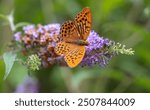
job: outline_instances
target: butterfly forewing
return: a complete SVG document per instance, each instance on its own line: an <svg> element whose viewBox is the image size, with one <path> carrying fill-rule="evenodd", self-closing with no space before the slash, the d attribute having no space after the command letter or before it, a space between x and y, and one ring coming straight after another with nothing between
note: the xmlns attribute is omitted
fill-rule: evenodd
<svg viewBox="0 0 150 110"><path fill-rule="evenodd" d="M78 38L78 36L76 28L73 21L68 21L64 22L65 23L61 26L60 33L60 37L62 41L67 41L65 42L70 41L77 40Z"/></svg>
<svg viewBox="0 0 150 110"><path fill-rule="evenodd" d="M84 40L84 42L87 38L91 30L92 26L92 17L91 12L89 8L85 8L78 14L76 15L78 16L76 16L74 21L69 21L63 22L65 23L61 26L60 33L60 38L64 41L69 41Z"/></svg>
<svg viewBox="0 0 150 110"><path fill-rule="evenodd" d="M75 22L74 20L75 24L75 25L80 36L80 39L85 40L86 40L89 35L90 32L92 27L92 17L91 12L89 8L84 8L75 18Z"/></svg>

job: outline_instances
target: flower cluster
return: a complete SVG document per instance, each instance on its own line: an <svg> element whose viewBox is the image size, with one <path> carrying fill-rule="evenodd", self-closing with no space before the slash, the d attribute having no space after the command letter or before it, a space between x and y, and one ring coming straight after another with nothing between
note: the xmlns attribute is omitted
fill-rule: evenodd
<svg viewBox="0 0 150 110"><path fill-rule="evenodd" d="M99 36L96 32L92 31L91 32L87 40L89 43L88 47L87 45L86 47L86 51L85 56L82 61L80 65L83 66L92 66L97 64L101 66L102 67L106 65L111 58L111 57L115 55L113 52L109 52L109 50L108 50L112 43L113 42L107 39L108 38L104 39L104 38Z"/></svg>
<svg viewBox="0 0 150 110"><path fill-rule="evenodd" d="M46 68L56 63L58 63L61 65L66 65L62 56L57 56L54 50L57 44L61 38L59 38L60 26L60 24L49 24L44 26L40 25L36 26L34 25L30 25L23 27L23 33L19 32L15 33L14 35L14 39L20 46L23 54L27 56L28 56L27 62L28 66L35 66L33 67L28 67L33 70L38 70L39 68L37 67L42 67ZM87 40L89 44L90 45L86 46L86 50L85 55L83 59L79 65L83 67L84 66L90 66L99 65L102 67L108 64L109 61L112 57L120 52L122 54L126 54L130 55L131 51L134 52L130 49L126 50L128 49L122 48L125 50L121 51L123 49L118 50L118 49L114 42L106 38L100 37L96 32L92 31L91 31L89 35ZM31 59L32 57L32 61Z"/></svg>
<svg viewBox="0 0 150 110"><path fill-rule="evenodd" d="M30 25L23 27L23 33L19 32L15 33L14 36L14 40L18 42L19 42L19 46L21 43L21 49L23 54L27 56L29 56L29 58L27 58L27 60L26 64L28 64L28 66L34 65L34 67L28 67L31 68L35 68L33 69L31 70L38 70L37 65L35 66L35 64L38 64L41 66L46 68L54 64L57 57L57 56L54 51L54 49L56 45L57 42L59 41L58 36L60 28L60 25L58 24L48 24L50 25L41 26L43 25L38 25L37 27L34 25ZM33 54L36 54L41 59L41 63L39 63L39 60L36 55L35 57ZM31 59L32 57L32 61ZM34 64L32 64L33 62ZM34 60L36 61L33 61Z"/></svg>

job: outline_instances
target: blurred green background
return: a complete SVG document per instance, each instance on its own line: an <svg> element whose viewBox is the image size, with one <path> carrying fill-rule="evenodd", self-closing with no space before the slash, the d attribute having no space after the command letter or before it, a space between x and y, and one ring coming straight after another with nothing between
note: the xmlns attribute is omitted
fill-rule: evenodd
<svg viewBox="0 0 150 110"><path fill-rule="evenodd" d="M81 68L79 67L72 69L62 67L54 66L49 69L40 71L31 75L31 79L33 76L38 82L38 92L106 92L110 93L115 92L150 92L150 27L150 0L0 0L0 14L9 15L12 10L14 10L14 19L15 23L26 22L37 24L59 23L61 24L67 20L73 19L77 13L85 7L90 7L92 12L93 20L93 29L101 36L106 37L117 42L124 44L129 48L132 47L135 51L135 55L131 56L121 55L114 57L106 68L97 67L89 68ZM4 20L0 18L0 92L15 92L17 86L24 83L24 80L28 73L27 69L23 66L16 62L13 67L9 75L6 80L2 80L5 72L5 65L2 56L5 52L9 50L7 46L12 38L13 34L8 23Z"/></svg>

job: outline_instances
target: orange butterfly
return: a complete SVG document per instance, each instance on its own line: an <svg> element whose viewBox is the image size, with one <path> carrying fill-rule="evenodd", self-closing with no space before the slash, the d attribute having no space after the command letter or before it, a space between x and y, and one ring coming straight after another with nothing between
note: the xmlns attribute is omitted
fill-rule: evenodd
<svg viewBox="0 0 150 110"><path fill-rule="evenodd" d="M61 40L57 45L55 49L55 53L58 55L63 55L66 62L68 66L72 68L77 66L82 60L85 54L85 46L87 46L88 45L87 38L88 37L91 30L92 24L92 15L90 10L91 9L86 7L79 13L77 15L74 20L75 21L69 21L63 22L65 23L61 26L60 33L60 38Z"/></svg>

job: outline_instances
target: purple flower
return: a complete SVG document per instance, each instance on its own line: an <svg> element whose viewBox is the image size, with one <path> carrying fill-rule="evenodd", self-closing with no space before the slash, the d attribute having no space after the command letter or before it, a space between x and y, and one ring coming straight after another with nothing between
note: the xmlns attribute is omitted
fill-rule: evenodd
<svg viewBox="0 0 150 110"><path fill-rule="evenodd" d="M57 32L60 28L60 24L47 24L49 25L45 25L44 28L46 31L56 31L57 29Z"/></svg>
<svg viewBox="0 0 150 110"><path fill-rule="evenodd" d="M108 62L113 54L108 52L108 48L111 44L112 41L108 40L109 39L104 39L104 38L99 36L96 32L92 31L91 31L89 36L87 40L89 43L88 47L87 45L86 48L86 52L84 57L81 63L79 64L82 66L93 66L97 64L103 67L104 66L108 64Z"/></svg>
<svg viewBox="0 0 150 110"><path fill-rule="evenodd" d="M34 38L38 38L38 33L36 32L32 32L32 34Z"/></svg>
<svg viewBox="0 0 150 110"><path fill-rule="evenodd" d="M18 32L14 34L14 38L16 42L17 41L20 42L21 40L21 32Z"/></svg>
<svg viewBox="0 0 150 110"><path fill-rule="evenodd" d="M34 25L27 25L29 26L24 26L23 29L25 34L31 35L33 38L34 40L34 38L38 38L39 34L39 32L38 34Z"/></svg>
<svg viewBox="0 0 150 110"><path fill-rule="evenodd" d="M33 30L35 30L35 26L33 25L26 25L28 26L24 26L23 29L24 32L27 33Z"/></svg>
<svg viewBox="0 0 150 110"><path fill-rule="evenodd" d="M45 25L44 28L48 33L49 31L51 36L55 34L58 35L59 33L60 28L60 24L47 24L49 25Z"/></svg>
<svg viewBox="0 0 150 110"><path fill-rule="evenodd" d="M42 26L40 26L37 30L38 33L43 34L44 34L45 30L44 32L44 27Z"/></svg>
<svg viewBox="0 0 150 110"><path fill-rule="evenodd" d="M37 80L30 77L26 77L24 81L22 81L24 82L19 85L17 86L19 87L17 87L15 92L18 93L37 93L38 91L38 85Z"/></svg>

